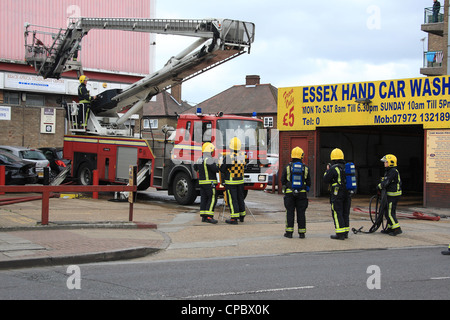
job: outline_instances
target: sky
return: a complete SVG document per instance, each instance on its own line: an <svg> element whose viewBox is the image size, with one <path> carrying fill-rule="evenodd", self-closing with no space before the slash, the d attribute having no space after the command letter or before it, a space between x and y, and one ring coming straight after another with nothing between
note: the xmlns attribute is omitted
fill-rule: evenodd
<svg viewBox="0 0 450 320"><path fill-rule="evenodd" d="M225 1L209 0L156 0L154 18L193 19L220 18L246 21L255 23L255 41L252 45L250 54L244 54L195 78L183 83L182 99L193 105L200 103L222 92L235 85L244 85L246 75L260 75L262 84L269 83L278 88L312 85L345 83L421 77L420 70L423 64L423 52L427 45L427 34L420 29L424 19L424 9L433 6L433 0L323 0L319 1L289 0L229 0ZM176 36L156 35L155 54L155 69L160 69L172 57L196 40L193 38Z"/></svg>

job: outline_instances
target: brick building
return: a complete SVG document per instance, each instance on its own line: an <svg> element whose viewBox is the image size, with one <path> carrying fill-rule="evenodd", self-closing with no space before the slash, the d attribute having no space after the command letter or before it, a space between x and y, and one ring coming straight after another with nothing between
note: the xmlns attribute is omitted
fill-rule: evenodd
<svg viewBox="0 0 450 320"><path fill-rule="evenodd" d="M8 0L0 2L0 37L2 44L0 48L0 144L33 147L44 147L48 146L61 147L63 143L63 137L66 132L65 110L62 106L63 101L69 102L77 101L78 75L74 70L64 73L60 79L46 79L36 76L36 71L25 63L24 34L24 25L28 23L33 25L66 29L68 20L80 17L123 17L152 18L154 12L153 1L143 0L120 1L116 0L109 1L107 6L99 6L94 2L86 0L48 0L44 1ZM153 71L153 40L151 34L133 33L121 31L91 30L83 40L78 59L82 62L84 72L90 79L87 86L92 96L108 89L125 88Z"/></svg>

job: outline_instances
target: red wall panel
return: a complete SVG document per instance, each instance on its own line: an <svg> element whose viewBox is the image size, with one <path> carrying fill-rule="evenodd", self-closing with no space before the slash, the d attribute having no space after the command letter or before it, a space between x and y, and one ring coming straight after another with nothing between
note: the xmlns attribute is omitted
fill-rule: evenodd
<svg viewBox="0 0 450 320"><path fill-rule="evenodd" d="M150 18L154 16L153 0L18 0L0 0L0 59L23 60L25 55L24 46L24 23L57 28L67 28L68 19L79 17L117 17ZM91 68L112 71L146 74L150 73L151 57L150 34L107 30L91 30L83 40L80 58L84 68Z"/></svg>

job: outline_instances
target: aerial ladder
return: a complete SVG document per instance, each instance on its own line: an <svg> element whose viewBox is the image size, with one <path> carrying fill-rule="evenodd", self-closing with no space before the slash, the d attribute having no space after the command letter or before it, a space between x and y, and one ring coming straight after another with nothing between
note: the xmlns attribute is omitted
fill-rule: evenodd
<svg viewBox="0 0 450 320"><path fill-rule="evenodd" d="M78 58L82 40L91 30L115 30L184 36L198 38L195 42L179 53L168 60L164 67L123 89L107 90L97 95L98 99L91 102L90 113L86 127L78 128L76 119L80 109L76 102L66 103L70 130L73 135L81 134L114 137L132 137L132 129L127 124L127 120L141 109L155 95L205 72L245 53L249 53L255 36L255 28L254 23L228 19L146 19L124 18L78 18L70 21L67 27L58 29L39 26L26 23L24 32L25 44L25 61L35 69L36 73L44 78L60 78L65 71L76 71L79 76L83 74L83 68ZM166 167L161 164L156 165L150 161L139 169L137 185L148 177L152 164L157 169ZM155 173L154 181L160 178L163 174ZM165 156L154 160L166 161ZM60 184L61 178L54 182ZM84 172L86 167L77 171ZM119 113L125 114L119 117Z"/></svg>
<svg viewBox="0 0 450 320"><path fill-rule="evenodd" d="M36 26L26 23L24 34L25 38L26 62L35 68L37 74L45 78L54 78L59 79L64 72L74 70L81 74L83 73L80 61L74 59L81 47L82 40L92 29L115 30L196 37L196 41L177 55L170 58L162 69L151 74L122 90L115 89L111 92L104 92L107 99L99 104L92 103L87 127L82 129L72 126L70 130L74 133L81 131L87 131L92 134L115 136L130 136L130 129L123 125L134 114L138 113L145 103L157 94L192 78L247 52L250 53L251 44L254 40L255 27L253 23L227 19L202 19L198 20L174 19L99 18L79 18L71 21L66 29L54 29ZM68 104L68 112L72 117L76 116L78 109L75 104ZM119 117L118 112L128 109L123 116Z"/></svg>

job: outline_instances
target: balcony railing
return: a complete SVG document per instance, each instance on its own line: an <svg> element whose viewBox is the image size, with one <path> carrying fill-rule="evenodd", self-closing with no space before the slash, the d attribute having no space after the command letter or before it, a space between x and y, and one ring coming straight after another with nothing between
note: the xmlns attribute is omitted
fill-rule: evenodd
<svg viewBox="0 0 450 320"><path fill-rule="evenodd" d="M429 52L424 52L424 68L442 67L443 58L443 51L427 51Z"/></svg>
<svg viewBox="0 0 450 320"><path fill-rule="evenodd" d="M445 7L441 6L440 11L434 14L433 7L425 8L424 15L424 24L435 23L439 23L444 21L444 8Z"/></svg>

